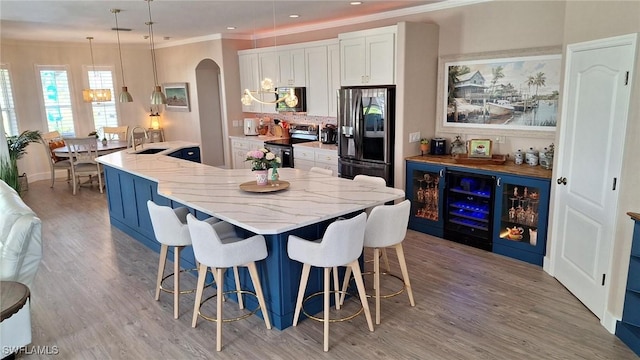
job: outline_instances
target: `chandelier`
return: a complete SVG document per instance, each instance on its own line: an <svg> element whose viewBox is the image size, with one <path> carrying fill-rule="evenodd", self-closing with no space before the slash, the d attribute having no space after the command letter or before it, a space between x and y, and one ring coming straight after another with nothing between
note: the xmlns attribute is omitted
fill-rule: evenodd
<svg viewBox="0 0 640 360"><path fill-rule="evenodd" d="M102 78L100 75L99 79L101 88L97 89L88 88L83 90L83 100L86 102L106 102L111 100L111 90L109 89L102 88ZM93 37L86 37L89 41L90 46L91 58L93 70L93 76L98 79L98 74L96 73L93 53L92 44Z"/></svg>
<svg viewBox="0 0 640 360"><path fill-rule="evenodd" d="M119 29L117 15L121 10L119 9L109 9L114 14L115 18L116 28L115 28L117 35L118 46L120 63L122 75L122 90L119 96L119 102L133 102L133 99L130 93L129 93L125 84L125 80L124 69L122 59L121 45L120 44Z"/></svg>
<svg viewBox="0 0 640 360"><path fill-rule="evenodd" d="M151 95L150 99L152 105L166 104L166 97L158 84L157 73L157 66L156 61L154 41L153 32L153 23L151 15L151 9L150 5L152 0L144 0L148 2L149 22L144 23L149 26L149 36L151 52L153 73L154 77L154 89Z"/></svg>
<svg viewBox="0 0 640 360"><path fill-rule="evenodd" d="M281 97L278 97L278 92L273 87L273 83L272 79L265 77L261 82L260 90L253 90L245 89L241 98L242 105L248 106L251 105L253 101L255 101L262 104L271 105L277 104L283 102L289 107L295 107L298 103L298 99L294 92L294 88L290 88L287 93L280 93ZM273 20L273 32L275 35L276 26L276 22L275 18L276 14L275 5L275 1L272 2ZM264 100L264 96L270 94L275 95L275 101L268 101ZM274 48L277 55L277 36L274 35ZM254 33L254 45L255 43L255 31Z"/></svg>
<svg viewBox="0 0 640 360"><path fill-rule="evenodd" d="M268 105L275 104L279 103L284 101L287 106L291 107L295 107L298 103L298 99L294 92L294 88L290 88L287 93L284 93L282 97L278 98L278 92L273 89L273 81L269 78L264 78L261 82L261 90L254 90L244 89L243 95L241 99L242 104L248 106L254 101L259 103ZM276 95L276 100L272 101L266 101L258 98L256 95L260 97L265 94L272 94Z"/></svg>

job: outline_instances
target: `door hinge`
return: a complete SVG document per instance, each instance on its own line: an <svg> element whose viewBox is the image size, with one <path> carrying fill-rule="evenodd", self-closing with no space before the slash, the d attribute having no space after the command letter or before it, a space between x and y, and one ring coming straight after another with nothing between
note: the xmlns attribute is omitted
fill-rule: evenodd
<svg viewBox="0 0 640 360"><path fill-rule="evenodd" d="M629 71L627 71L625 77L625 86L628 85L629 79L629 73L630 75Z"/></svg>
<svg viewBox="0 0 640 360"><path fill-rule="evenodd" d="M615 176L613 180L613 185L612 190L614 190L615 192L617 183L617 179Z"/></svg>
<svg viewBox="0 0 640 360"><path fill-rule="evenodd" d="M602 277L602 286L606 285L605 284L605 280L606 274L603 274Z"/></svg>

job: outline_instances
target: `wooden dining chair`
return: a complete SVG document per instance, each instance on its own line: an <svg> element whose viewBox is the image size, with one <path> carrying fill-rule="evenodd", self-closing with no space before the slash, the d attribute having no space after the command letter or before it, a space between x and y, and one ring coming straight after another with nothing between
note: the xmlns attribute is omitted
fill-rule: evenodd
<svg viewBox="0 0 640 360"><path fill-rule="evenodd" d="M73 194L76 194L78 185L80 182L80 176L88 176L90 182L93 182L93 176L96 176L99 186L100 192L103 193L102 168L99 163L95 160L98 156L96 137L88 137L86 138L63 138L66 144L69 152L69 157L71 164L71 173L73 181Z"/></svg>
<svg viewBox="0 0 640 360"><path fill-rule="evenodd" d="M51 183L50 187L53 188L55 180L55 173L57 169L65 169L67 172L67 181L71 180L71 164L69 160L57 157L53 151L53 150L57 148L64 147L65 143L62 137L58 131L53 131L42 134L42 143L44 146L47 155L50 168L51 176Z"/></svg>
<svg viewBox="0 0 640 360"><path fill-rule="evenodd" d="M130 128L126 125L122 126L114 127L103 127L103 136L108 140L112 140L127 141L128 128Z"/></svg>

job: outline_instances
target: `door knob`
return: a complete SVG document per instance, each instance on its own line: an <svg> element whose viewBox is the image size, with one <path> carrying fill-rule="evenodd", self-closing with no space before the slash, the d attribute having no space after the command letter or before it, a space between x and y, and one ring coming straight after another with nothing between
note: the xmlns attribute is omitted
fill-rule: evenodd
<svg viewBox="0 0 640 360"><path fill-rule="evenodd" d="M567 184L567 179L565 177L561 177L557 179L557 184L560 185L560 184L565 185Z"/></svg>

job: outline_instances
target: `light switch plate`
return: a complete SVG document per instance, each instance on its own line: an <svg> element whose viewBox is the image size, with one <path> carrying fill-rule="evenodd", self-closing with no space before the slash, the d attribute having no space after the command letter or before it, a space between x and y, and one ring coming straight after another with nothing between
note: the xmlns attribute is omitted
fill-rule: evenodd
<svg viewBox="0 0 640 360"><path fill-rule="evenodd" d="M409 141L410 143L419 142L421 137L420 136L420 132L414 132L409 134Z"/></svg>

